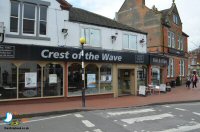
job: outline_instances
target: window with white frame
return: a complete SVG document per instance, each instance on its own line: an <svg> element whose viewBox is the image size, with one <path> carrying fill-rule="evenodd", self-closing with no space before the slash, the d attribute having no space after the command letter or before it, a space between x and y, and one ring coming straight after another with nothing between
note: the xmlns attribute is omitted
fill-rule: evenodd
<svg viewBox="0 0 200 132"><path fill-rule="evenodd" d="M46 33L47 27L47 8L49 4L43 5L38 3L34 3L35 1L32 1L33 3L29 2L26 3L26 0L18 2L19 1L11 1L11 5L10 24L10 32L19 35L38 36L43 35L47 35L47 31ZM43 4L46 2L42 2ZM38 0L37 2L39 2Z"/></svg>
<svg viewBox="0 0 200 132"><path fill-rule="evenodd" d="M19 28L19 2L13 1L11 1L11 7L10 22L10 32L13 32L18 33L19 31L18 26Z"/></svg>
<svg viewBox="0 0 200 132"><path fill-rule="evenodd" d="M98 29L86 28L82 28L81 31L81 37L84 37L86 40L86 44L88 44L92 46L95 46L99 47L100 45L100 30Z"/></svg>
<svg viewBox="0 0 200 132"><path fill-rule="evenodd" d="M22 25L23 29L23 34L36 34L36 5L32 4L24 3L23 6L23 27Z"/></svg>
<svg viewBox="0 0 200 132"><path fill-rule="evenodd" d="M137 50L137 37L134 35L123 35L123 48L126 49Z"/></svg>
<svg viewBox="0 0 200 132"><path fill-rule="evenodd" d="M175 14L173 14L173 22L178 25L178 16Z"/></svg>
<svg viewBox="0 0 200 132"><path fill-rule="evenodd" d="M179 65L180 63L180 76L184 76L185 74L185 65L184 60L180 60Z"/></svg>
<svg viewBox="0 0 200 132"><path fill-rule="evenodd" d="M169 31L168 32L168 47L176 48L175 47L175 34L173 32Z"/></svg>
<svg viewBox="0 0 200 132"><path fill-rule="evenodd" d="M168 72L167 77L174 77L174 61L171 57L169 60L168 68Z"/></svg>
<svg viewBox="0 0 200 132"><path fill-rule="evenodd" d="M183 50L183 40L182 36L179 36L178 39L178 48L179 50Z"/></svg>
<svg viewBox="0 0 200 132"><path fill-rule="evenodd" d="M41 36L42 35L46 35L47 25L47 7L45 6L40 6L40 10L38 11L40 11L40 15L39 19L40 25L39 27L40 31L39 30Z"/></svg>

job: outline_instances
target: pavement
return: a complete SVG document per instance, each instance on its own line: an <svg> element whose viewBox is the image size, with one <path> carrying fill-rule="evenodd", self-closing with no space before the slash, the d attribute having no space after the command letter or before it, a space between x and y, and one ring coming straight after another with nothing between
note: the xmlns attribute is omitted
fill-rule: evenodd
<svg viewBox="0 0 200 132"><path fill-rule="evenodd" d="M60 102L46 103L22 104L10 105L0 105L0 115L5 115L6 112L11 112L19 115L19 117L27 117L40 116L53 114L72 113L72 112L85 111L103 109L121 108L130 107L134 107L150 105L168 104L177 103L196 102L200 102L200 83L198 83L196 88L191 88L189 89L184 86L186 85L178 86L174 87L176 88L172 88L171 92L149 95L145 97L139 96L126 96L114 98L92 99L86 100L86 107L82 109L82 104L81 100Z"/></svg>

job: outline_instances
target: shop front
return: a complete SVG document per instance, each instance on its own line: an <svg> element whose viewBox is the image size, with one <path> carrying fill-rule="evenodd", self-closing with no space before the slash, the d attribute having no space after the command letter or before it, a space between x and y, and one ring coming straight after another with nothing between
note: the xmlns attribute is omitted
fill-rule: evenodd
<svg viewBox="0 0 200 132"><path fill-rule="evenodd" d="M162 84L163 82L165 85L166 81L167 73L167 68L169 61L169 59L167 57L159 55L152 54L151 53L149 57L150 57L149 73L150 74L149 77L149 84L158 85Z"/></svg>
<svg viewBox="0 0 200 132"><path fill-rule="evenodd" d="M85 83L82 82L81 53L81 49L66 47L65 48L29 45L11 44L4 44L0 46L0 101L15 100L45 99L52 98L63 98L80 97L81 95L83 85L86 87L86 95L101 95L108 94L116 97L126 95L135 95L137 90L137 80L138 66L147 67L149 60L149 55L130 52L120 52L103 50L85 49ZM146 74L146 70L142 73ZM143 74L143 79L145 78Z"/></svg>

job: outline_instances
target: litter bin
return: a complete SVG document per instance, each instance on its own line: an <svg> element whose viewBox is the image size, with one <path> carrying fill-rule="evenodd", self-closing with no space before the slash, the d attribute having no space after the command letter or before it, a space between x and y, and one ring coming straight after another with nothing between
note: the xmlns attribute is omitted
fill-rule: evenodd
<svg viewBox="0 0 200 132"><path fill-rule="evenodd" d="M176 81L174 80L172 80L170 85L171 85L172 88L175 88L176 84Z"/></svg>

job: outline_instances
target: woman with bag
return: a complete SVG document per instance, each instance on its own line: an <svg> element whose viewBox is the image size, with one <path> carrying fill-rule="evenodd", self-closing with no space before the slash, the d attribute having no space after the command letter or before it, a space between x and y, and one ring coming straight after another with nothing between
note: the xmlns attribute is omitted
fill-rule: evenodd
<svg viewBox="0 0 200 132"><path fill-rule="evenodd" d="M193 87L197 88L196 84L198 80L197 75L195 73L192 78L193 88L195 88Z"/></svg>

